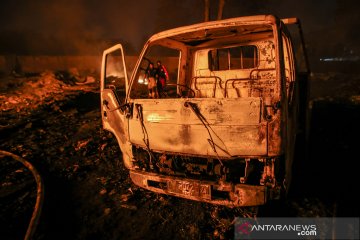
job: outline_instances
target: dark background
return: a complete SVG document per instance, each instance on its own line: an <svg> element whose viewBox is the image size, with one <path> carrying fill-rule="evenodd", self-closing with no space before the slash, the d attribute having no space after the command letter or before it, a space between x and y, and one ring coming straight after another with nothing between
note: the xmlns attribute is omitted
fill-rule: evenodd
<svg viewBox="0 0 360 240"><path fill-rule="evenodd" d="M248 216L244 209L229 209L153 193L137 188L132 184L122 163L117 141L102 130L99 108L99 92L82 93L76 91L79 96L56 99L54 93L43 101L25 102L25 110L21 108L21 102L14 101L14 91L29 82L47 79L46 84L30 85L15 100L26 96L51 84L58 86L58 82L52 73L33 78L3 77L0 82L7 88L0 94L2 104L11 100L15 108L1 112L0 125L10 127L0 134L0 148L22 156L34 163L45 180L46 192L45 203L36 239L196 239L213 238L220 233L231 238L233 234L232 222L234 216ZM223 18L263 14L275 14L281 18L297 17L301 20L311 67L309 113L309 138L305 160L295 164L295 188L286 203L279 206L265 206L261 216L334 217L359 217L358 176L360 105L359 0L226 0ZM0 54L14 60L16 56L101 55L103 50L118 42L124 43L127 55L137 55L148 38L156 32L184 25L202 22L204 17L204 0L161 0L119 1L71 0L48 1L0 0ZM10 198L8 205L2 205L1 209L8 212L10 217L0 214L3 219L0 230L10 229L12 234L16 233L21 240L27 221L20 222L24 213L31 214L32 201L22 201L29 205L24 206ZM218 1L211 0L211 19L215 19ZM90 139L86 146L77 150L76 145ZM7 239L15 239L13 234Z"/></svg>
<svg viewBox="0 0 360 240"><path fill-rule="evenodd" d="M1 0L0 5L0 55L16 54L21 55L100 55L104 49L115 43L120 42L125 45L127 55L137 55L148 37L156 32L180 26L202 22L204 18L204 0L198 0L139 0L135 1L115 0L100 1L94 0L62 0L58 1L52 0L47 1L41 0L28 1L22 0ZM301 19L311 64L314 71L326 71L322 65L326 64L338 71L358 71L359 54L359 35L360 21L358 11L359 2L355 0L305 0L301 1L291 0L226 0L223 14L223 18L251 15L266 14L275 14L281 18L294 17ZM210 18L214 20L216 16L218 0L210 0L211 11ZM334 62L323 62L328 58L336 58Z"/></svg>

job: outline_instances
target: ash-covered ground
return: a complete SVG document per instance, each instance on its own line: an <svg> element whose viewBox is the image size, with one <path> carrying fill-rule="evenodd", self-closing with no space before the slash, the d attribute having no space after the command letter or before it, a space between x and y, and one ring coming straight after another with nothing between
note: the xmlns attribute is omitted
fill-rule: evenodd
<svg viewBox="0 0 360 240"><path fill-rule="evenodd" d="M284 216L313 217L359 216L358 199L355 195L357 170L355 166L358 158L360 111L360 80L358 75L333 73L313 74L310 83L310 107L311 117L307 159L297 163L294 167L295 184L288 199L284 202L271 204L258 208L240 208L232 209L153 193L137 187L132 183L122 161L121 153L115 139L112 135L102 130L100 109L99 83L96 74L80 78L62 73L46 72L39 75L23 76L7 76L0 79L1 114L0 119L0 149L19 155L33 164L41 174L45 185L44 205L34 239L231 239L234 235L234 217L254 217L256 211L257 216L274 217ZM22 165L7 157L0 157L0 233L1 239L23 239L35 203L36 191L35 183L30 174Z"/></svg>

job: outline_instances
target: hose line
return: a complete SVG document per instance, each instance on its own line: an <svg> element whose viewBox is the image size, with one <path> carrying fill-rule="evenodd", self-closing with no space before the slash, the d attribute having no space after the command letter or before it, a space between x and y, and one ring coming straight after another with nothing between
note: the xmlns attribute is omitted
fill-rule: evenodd
<svg viewBox="0 0 360 240"><path fill-rule="evenodd" d="M44 195L44 185L41 177L38 172L31 163L30 163L26 160L12 153L6 151L0 150L0 155L8 156L23 164L26 168L30 170L34 177L36 181L37 185L37 194L36 201L32 216L26 232L26 234L24 238L26 240L30 240L33 236L34 234L39 221L40 216L43 203Z"/></svg>

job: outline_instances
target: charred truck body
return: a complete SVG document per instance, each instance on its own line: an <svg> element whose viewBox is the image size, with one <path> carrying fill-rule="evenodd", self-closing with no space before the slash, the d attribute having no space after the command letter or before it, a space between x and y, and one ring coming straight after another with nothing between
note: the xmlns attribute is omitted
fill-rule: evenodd
<svg viewBox="0 0 360 240"><path fill-rule="evenodd" d="M292 165L298 133L303 129L301 125L303 108L299 101L307 90L301 85L307 78L300 79L295 66L294 50L286 24L298 23L297 19L279 19L274 16L262 16L243 17L203 23L174 29L162 32L151 37L145 45L129 79L128 80L123 50L120 44L104 51L101 76L101 104L103 127L114 134L122 151L124 164L129 170L132 181L137 185L152 191L200 201L231 206L252 206L265 204L269 200L279 198L282 192L290 182ZM156 63L159 59L167 69L170 76L160 98L149 98L149 80L146 76L146 70L150 62Z"/></svg>

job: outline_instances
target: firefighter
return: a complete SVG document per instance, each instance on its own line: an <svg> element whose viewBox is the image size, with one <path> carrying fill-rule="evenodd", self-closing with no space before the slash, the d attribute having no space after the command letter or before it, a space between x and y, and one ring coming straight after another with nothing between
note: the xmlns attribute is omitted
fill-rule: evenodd
<svg viewBox="0 0 360 240"><path fill-rule="evenodd" d="M159 97L164 96L164 90L166 83L169 79L168 71L167 70L165 66L163 65L162 64L160 60L158 60L157 63L157 88Z"/></svg>
<svg viewBox="0 0 360 240"><path fill-rule="evenodd" d="M158 98L157 81L156 82L157 74L157 70L158 69L154 68L154 64L151 62L150 61L148 68L146 69L145 78L149 79L148 80L148 86L149 94L149 98Z"/></svg>

